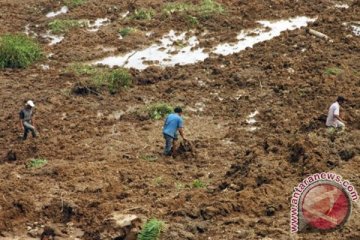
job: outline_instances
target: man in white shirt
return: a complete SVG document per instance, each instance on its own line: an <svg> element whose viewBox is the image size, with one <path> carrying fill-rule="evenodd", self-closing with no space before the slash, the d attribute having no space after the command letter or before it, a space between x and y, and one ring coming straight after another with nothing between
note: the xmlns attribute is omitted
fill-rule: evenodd
<svg viewBox="0 0 360 240"><path fill-rule="evenodd" d="M344 129L345 127L344 121L341 119L340 114L340 106L345 102L345 98L341 96L339 96L336 101L331 105L329 109L327 118L326 122L326 126L331 127L337 128Z"/></svg>

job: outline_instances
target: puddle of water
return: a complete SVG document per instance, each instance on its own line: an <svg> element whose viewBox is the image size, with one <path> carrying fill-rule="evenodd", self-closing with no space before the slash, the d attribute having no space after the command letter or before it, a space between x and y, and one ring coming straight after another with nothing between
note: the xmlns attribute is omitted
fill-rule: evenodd
<svg viewBox="0 0 360 240"><path fill-rule="evenodd" d="M45 34L41 35L42 37L47 39L50 40L49 46L50 44L50 46L53 45L60 43L64 38L65 37L61 35L59 36L51 34L51 32L49 31Z"/></svg>
<svg viewBox="0 0 360 240"><path fill-rule="evenodd" d="M94 23L90 23L89 21L88 26L89 27L88 31L93 32L95 32L99 30L101 26L103 26L109 24L110 22L108 18L98 18L100 19L96 19Z"/></svg>
<svg viewBox="0 0 360 240"><path fill-rule="evenodd" d="M360 36L360 26L352 25L351 25L353 32L355 36Z"/></svg>
<svg viewBox="0 0 360 240"><path fill-rule="evenodd" d="M346 9L350 8L349 7L349 5L347 4L335 4L335 8Z"/></svg>
<svg viewBox="0 0 360 240"><path fill-rule="evenodd" d="M50 66L46 64L42 64L40 65L43 70L49 70L50 68Z"/></svg>
<svg viewBox="0 0 360 240"><path fill-rule="evenodd" d="M46 17L51 18L57 16L61 14L66 14L69 10L67 6L63 6L59 11L55 12L48 12L50 13L46 14Z"/></svg>
<svg viewBox="0 0 360 240"><path fill-rule="evenodd" d="M111 67L115 66L119 66L127 68L133 68L141 70L145 69L151 65L155 65L164 67L173 66L177 64L181 65L192 64L203 61L210 56L203 48L198 48L199 42L196 35L186 39L186 33L176 34L176 32L172 30L160 40L160 43L156 43L145 49L137 51L133 51L125 55L119 56L113 56L91 63L94 64L100 64L107 65ZM226 44L221 44L212 49L212 52L219 55L227 55L239 52L258 43L268 40L280 35L283 31L296 29L305 26L310 22L316 21L314 19L303 17L299 17L286 20L272 21L259 21L263 28L243 31L237 36L238 43L234 44L224 43Z"/></svg>
<svg viewBox="0 0 360 240"><path fill-rule="evenodd" d="M248 127L246 130L250 132L253 132L259 129L260 128L256 127L252 126L253 127Z"/></svg>
<svg viewBox="0 0 360 240"><path fill-rule="evenodd" d="M178 35L176 35L175 31L171 31L160 40L160 43L156 43L145 49L137 51L133 51L123 56L113 57L109 57L104 59L100 61L95 62L94 64L98 64L109 65L110 67L117 66L122 66L128 68L135 68L141 70L146 69L149 65L143 62L156 62L156 65L167 66L173 66L177 64L183 65L191 63L195 63L199 61L203 61L205 59L209 56L207 53L204 53L202 47L194 50L192 48L196 47L199 43L195 36L186 39L186 33L182 33Z"/></svg>
<svg viewBox="0 0 360 240"><path fill-rule="evenodd" d="M298 17L296 18L292 18L288 20L270 21L257 21L264 27L258 29L248 30L244 30L236 37L239 41L235 44L231 44L227 43L218 45L215 49L214 53L222 55L227 55L239 52L249 47L253 47L255 44L269 40L280 35L282 31L290 30L294 30L306 26L310 22L316 21L314 19L303 17ZM270 28L270 32L268 29L266 28Z"/></svg>

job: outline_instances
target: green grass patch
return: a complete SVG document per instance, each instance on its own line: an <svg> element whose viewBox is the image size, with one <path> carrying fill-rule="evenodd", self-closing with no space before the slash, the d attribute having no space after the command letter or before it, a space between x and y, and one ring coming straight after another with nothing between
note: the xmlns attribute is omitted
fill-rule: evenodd
<svg viewBox="0 0 360 240"><path fill-rule="evenodd" d="M145 223L141 231L138 235L137 240L158 240L160 237L161 233L164 229L165 227L165 223L162 221L155 219L151 219Z"/></svg>
<svg viewBox="0 0 360 240"><path fill-rule="evenodd" d="M165 103L155 103L148 106L147 111L148 114L150 118L154 120L158 120L163 118L167 115L173 112L173 107Z"/></svg>
<svg viewBox="0 0 360 240"><path fill-rule="evenodd" d="M177 182L175 183L175 187L177 191L181 191L181 190L185 189L185 185L183 183Z"/></svg>
<svg viewBox="0 0 360 240"><path fill-rule="evenodd" d="M84 4L84 2L85 4L87 0L65 0L64 3L64 4L70 8L74 8Z"/></svg>
<svg viewBox="0 0 360 240"><path fill-rule="evenodd" d="M84 21L78 20L71 20L67 19L63 20L57 19L52 21L48 24L48 25L52 33L56 34L61 33L65 33L71 30L72 29L86 27L87 25L88 24Z"/></svg>
<svg viewBox="0 0 360 240"><path fill-rule="evenodd" d="M135 32L136 30L135 28L127 27L125 28L123 28L119 30L119 33L123 38Z"/></svg>
<svg viewBox="0 0 360 240"><path fill-rule="evenodd" d="M192 186L193 188L197 188L197 189L206 187L206 184L200 180L198 179L197 179L192 182Z"/></svg>
<svg viewBox="0 0 360 240"><path fill-rule="evenodd" d="M39 45L32 39L24 35L5 35L0 37L0 68L25 68L27 67L36 61L42 58L43 54L41 49Z"/></svg>
<svg viewBox="0 0 360 240"><path fill-rule="evenodd" d="M156 186L160 186L164 181L163 182L163 177L159 176L160 177L155 177L157 178L153 179L153 184Z"/></svg>
<svg viewBox="0 0 360 240"><path fill-rule="evenodd" d="M133 19L140 20L151 20L155 15L155 11L153 9L149 8L149 9L142 8L140 9L136 9L133 15L132 16Z"/></svg>
<svg viewBox="0 0 360 240"><path fill-rule="evenodd" d="M342 69L334 67L330 67L332 68L326 68L324 71L325 74L329 75L336 76L341 73L343 72Z"/></svg>
<svg viewBox="0 0 360 240"><path fill-rule="evenodd" d="M206 17L211 15L223 13L225 10L223 6L219 3L213 0L203 0L200 6L198 6L197 10L199 13L201 15Z"/></svg>
<svg viewBox="0 0 360 240"><path fill-rule="evenodd" d="M225 9L223 5L219 3L214 0L203 0L200 4L184 3L167 3L163 9L163 12L169 15L176 13L186 13L184 12L190 13L197 14L203 17L208 17L215 14L219 14L225 12ZM198 24L197 18L193 17L191 19L192 24Z"/></svg>
<svg viewBox="0 0 360 240"><path fill-rule="evenodd" d="M113 94L124 88L128 88L132 86L132 77L128 70L123 68L113 69L102 68L98 68L93 66L81 64L73 64L66 69L66 72L70 72L75 74L77 76L82 76L87 77L86 85L92 89L94 89L99 92L102 88L107 87L110 93Z"/></svg>
<svg viewBox="0 0 360 240"><path fill-rule="evenodd" d="M186 12L191 10L195 7L194 6L193 4L185 3L167 3L164 8L163 10L166 14L170 15L177 12Z"/></svg>
<svg viewBox="0 0 360 240"><path fill-rule="evenodd" d="M47 164L47 160L45 159L40 158L38 159L33 159L29 161L26 165L26 167L32 169L36 168L40 168Z"/></svg>

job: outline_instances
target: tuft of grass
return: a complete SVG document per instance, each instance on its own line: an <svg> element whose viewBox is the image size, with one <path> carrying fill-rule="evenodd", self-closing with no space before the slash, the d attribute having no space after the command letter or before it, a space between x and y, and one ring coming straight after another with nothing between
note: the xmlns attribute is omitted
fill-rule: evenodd
<svg viewBox="0 0 360 240"><path fill-rule="evenodd" d="M127 36L136 31L135 28L127 27L122 29L121 30L120 28L119 33L123 38Z"/></svg>
<svg viewBox="0 0 360 240"><path fill-rule="evenodd" d="M330 67L332 68L326 68L324 71L325 74L330 75L336 76L341 73L342 73L342 70L338 68L334 67Z"/></svg>
<svg viewBox="0 0 360 240"><path fill-rule="evenodd" d="M65 0L64 3L64 4L70 8L74 8L84 4L87 0Z"/></svg>
<svg viewBox="0 0 360 240"><path fill-rule="evenodd" d="M36 168L40 168L47 164L47 160L45 159L40 158L38 159L33 159L29 161L26 165L27 168L32 168L30 169Z"/></svg>
<svg viewBox="0 0 360 240"><path fill-rule="evenodd" d="M154 179L153 180L154 185L156 186L160 186L163 182L163 177L159 176L160 177L157 177Z"/></svg>
<svg viewBox="0 0 360 240"><path fill-rule="evenodd" d="M154 120L158 120L173 112L173 107L165 103L155 103L151 105L150 105L147 110L149 117Z"/></svg>
<svg viewBox="0 0 360 240"><path fill-rule="evenodd" d="M84 21L76 20L68 20L70 19L63 20L57 19L52 21L51 21L48 25L52 33L56 34L59 33L63 33L67 32L72 29L76 28L80 28L88 26L86 25L88 24Z"/></svg>
<svg viewBox="0 0 360 240"><path fill-rule="evenodd" d="M136 9L132 17L133 18L139 20L150 20L155 16L155 12L154 10L150 8L151 9L146 9L142 8L140 9Z"/></svg>
<svg viewBox="0 0 360 240"><path fill-rule="evenodd" d="M189 15L187 16L186 17L186 21L192 26L194 26L199 25L199 21L196 17Z"/></svg>
<svg viewBox="0 0 360 240"><path fill-rule="evenodd" d="M195 7L194 6L193 4L183 3L167 3L164 8L163 10L166 14L170 15L177 12L186 12L191 10Z"/></svg>
<svg viewBox="0 0 360 240"><path fill-rule="evenodd" d="M141 231L138 235L137 240L158 240L161 234L165 227L165 223L162 221L155 219L151 219L145 223Z"/></svg>
<svg viewBox="0 0 360 240"><path fill-rule="evenodd" d="M197 10L199 13L201 15L205 17L211 16L211 15L223 13L225 10L223 6L219 3L213 0L203 0L201 4L197 9Z"/></svg>
<svg viewBox="0 0 360 240"><path fill-rule="evenodd" d="M127 88L131 86L132 84L132 78L129 72L125 69L119 68L121 69L117 69L106 72L97 73L92 79L92 83L93 83L95 88L98 89L102 87L103 86L107 86L109 91L111 94L115 94L119 90L122 88Z"/></svg>
<svg viewBox="0 0 360 240"><path fill-rule="evenodd" d="M42 51L39 45L32 39L24 35L5 35L0 37L0 68L25 68L41 58L43 55Z"/></svg>
<svg viewBox="0 0 360 240"><path fill-rule="evenodd" d="M123 68L114 69L96 68L97 67L81 64L74 64L69 66L66 71L73 73L78 76L84 76L88 78L86 83L89 87L98 91L102 89L103 87L107 87L110 93L114 94L123 88L127 88L132 86L132 77L128 70Z"/></svg>
<svg viewBox="0 0 360 240"><path fill-rule="evenodd" d="M179 191L185 189L185 185L183 183L177 182L176 181L175 186L176 190Z"/></svg>
<svg viewBox="0 0 360 240"><path fill-rule="evenodd" d="M192 183L192 187L194 188L198 188L196 189L201 188L207 187L206 186L206 184L200 180L198 179L194 180Z"/></svg>

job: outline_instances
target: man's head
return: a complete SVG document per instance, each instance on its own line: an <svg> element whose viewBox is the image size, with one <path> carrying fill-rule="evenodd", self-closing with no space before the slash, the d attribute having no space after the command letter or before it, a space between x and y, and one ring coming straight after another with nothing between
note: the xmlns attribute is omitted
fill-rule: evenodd
<svg viewBox="0 0 360 240"><path fill-rule="evenodd" d="M176 107L174 110L174 112L180 115L182 114L182 108L180 107Z"/></svg>
<svg viewBox="0 0 360 240"><path fill-rule="evenodd" d="M345 102L345 98L342 96L338 96L337 101L340 105L344 103Z"/></svg>
<svg viewBox="0 0 360 240"><path fill-rule="evenodd" d="M26 103L26 107L30 108L34 108L35 106L35 105L32 100L28 100Z"/></svg>

